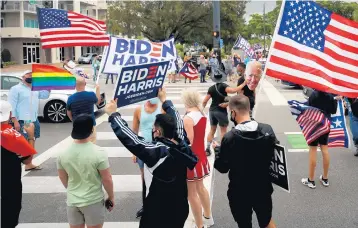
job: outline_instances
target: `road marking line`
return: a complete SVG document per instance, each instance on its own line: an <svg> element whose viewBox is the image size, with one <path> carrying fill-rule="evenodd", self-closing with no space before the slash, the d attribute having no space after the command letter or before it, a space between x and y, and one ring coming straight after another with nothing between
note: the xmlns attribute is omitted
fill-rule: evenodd
<svg viewBox="0 0 358 228"><path fill-rule="evenodd" d="M58 177L59 176L26 176L22 178L23 193L57 193L66 192L66 190ZM112 175L113 184L114 188L114 192L142 192L142 183L140 175Z"/></svg>
<svg viewBox="0 0 358 228"><path fill-rule="evenodd" d="M50 228L48 227L55 228L68 228L70 224L66 223L18 223L20 224L16 227L19 228ZM120 227L131 228L138 228L139 224L139 222L105 222L103 228L116 228Z"/></svg>
<svg viewBox="0 0 358 228"><path fill-rule="evenodd" d="M264 80L261 86L263 86L263 88L272 105L275 106L288 106L287 100L286 99L271 83L266 80Z"/></svg>
<svg viewBox="0 0 358 228"><path fill-rule="evenodd" d="M300 134L301 136L302 132L284 132L285 135L296 135Z"/></svg>
<svg viewBox="0 0 358 228"><path fill-rule="evenodd" d="M33 164L40 165L49 159L58 156L55 154L57 154L69 145L72 141L73 140L71 136L69 136L63 140L58 143L39 155L33 159ZM108 116L107 114L103 114L102 116L96 119L96 121L97 125L98 125L107 120L108 120ZM25 171L25 167L23 164L22 169L22 177L24 177L30 171ZM69 134L70 135L70 131Z"/></svg>

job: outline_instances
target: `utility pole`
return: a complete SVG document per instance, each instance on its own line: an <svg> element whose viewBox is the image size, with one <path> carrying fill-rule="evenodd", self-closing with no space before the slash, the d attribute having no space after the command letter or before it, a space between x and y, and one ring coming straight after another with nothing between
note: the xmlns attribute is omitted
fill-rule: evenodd
<svg viewBox="0 0 358 228"><path fill-rule="evenodd" d="M264 1L263 10L263 18L264 28L263 26L264 30L264 51L262 52L266 53L266 20L265 7L265 3Z"/></svg>
<svg viewBox="0 0 358 228"><path fill-rule="evenodd" d="M213 0L213 42L214 52L217 56L219 63L221 63L221 58L220 39L220 1L216 0L218 1Z"/></svg>

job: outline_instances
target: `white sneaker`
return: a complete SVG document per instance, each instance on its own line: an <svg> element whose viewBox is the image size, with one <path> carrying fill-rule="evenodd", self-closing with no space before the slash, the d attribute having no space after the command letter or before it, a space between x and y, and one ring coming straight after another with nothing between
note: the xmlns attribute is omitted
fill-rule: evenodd
<svg viewBox="0 0 358 228"><path fill-rule="evenodd" d="M323 180L323 176L321 174L320 178L320 182L321 182L323 186L328 187L329 186L329 182L327 178L327 180Z"/></svg>
<svg viewBox="0 0 358 228"><path fill-rule="evenodd" d="M206 224L205 226L204 224L202 228L207 228ZM195 224L193 227L194 228L198 228Z"/></svg>
<svg viewBox="0 0 358 228"><path fill-rule="evenodd" d="M302 178L301 183L302 181L302 184L307 186L312 189L315 189L316 187L316 186L314 181L309 181L309 179L307 178Z"/></svg>
<svg viewBox="0 0 358 228"><path fill-rule="evenodd" d="M204 226L205 224L208 228L209 227L214 225L214 221L212 215L209 219L207 218L203 215L203 220Z"/></svg>

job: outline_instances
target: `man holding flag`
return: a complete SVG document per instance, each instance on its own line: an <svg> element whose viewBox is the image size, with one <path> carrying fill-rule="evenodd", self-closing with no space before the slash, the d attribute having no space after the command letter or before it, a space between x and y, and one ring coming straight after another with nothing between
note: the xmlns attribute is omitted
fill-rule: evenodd
<svg viewBox="0 0 358 228"><path fill-rule="evenodd" d="M9 92L9 102L12 107L12 120L15 129L19 132L35 147L35 140L40 137L40 124L37 118L38 114L39 102L40 99L48 99L50 95L50 91L43 90L41 91L32 91L32 71L25 71L22 77L22 82L12 87ZM24 129L24 125L26 125L29 123L33 123L35 128L34 137L30 137ZM41 170L41 167L32 164L31 159L29 163L25 165L25 171L36 170Z"/></svg>

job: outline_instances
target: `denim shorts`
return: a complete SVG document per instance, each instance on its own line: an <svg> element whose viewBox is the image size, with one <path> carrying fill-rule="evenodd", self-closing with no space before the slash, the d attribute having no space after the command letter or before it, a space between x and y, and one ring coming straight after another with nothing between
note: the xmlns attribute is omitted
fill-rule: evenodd
<svg viewBox="0 0 358 228"><path fill-rule="evenodd" d="M35 128L34 131L34 135L36 139L39 138L40 138L40 124L38 120L37 118L35 122L33 122ZM17 121L19 122L20 126L20 132L28 141L28 135L25 131L23 127L24 127L25 122L22 120Z"/></svg>

